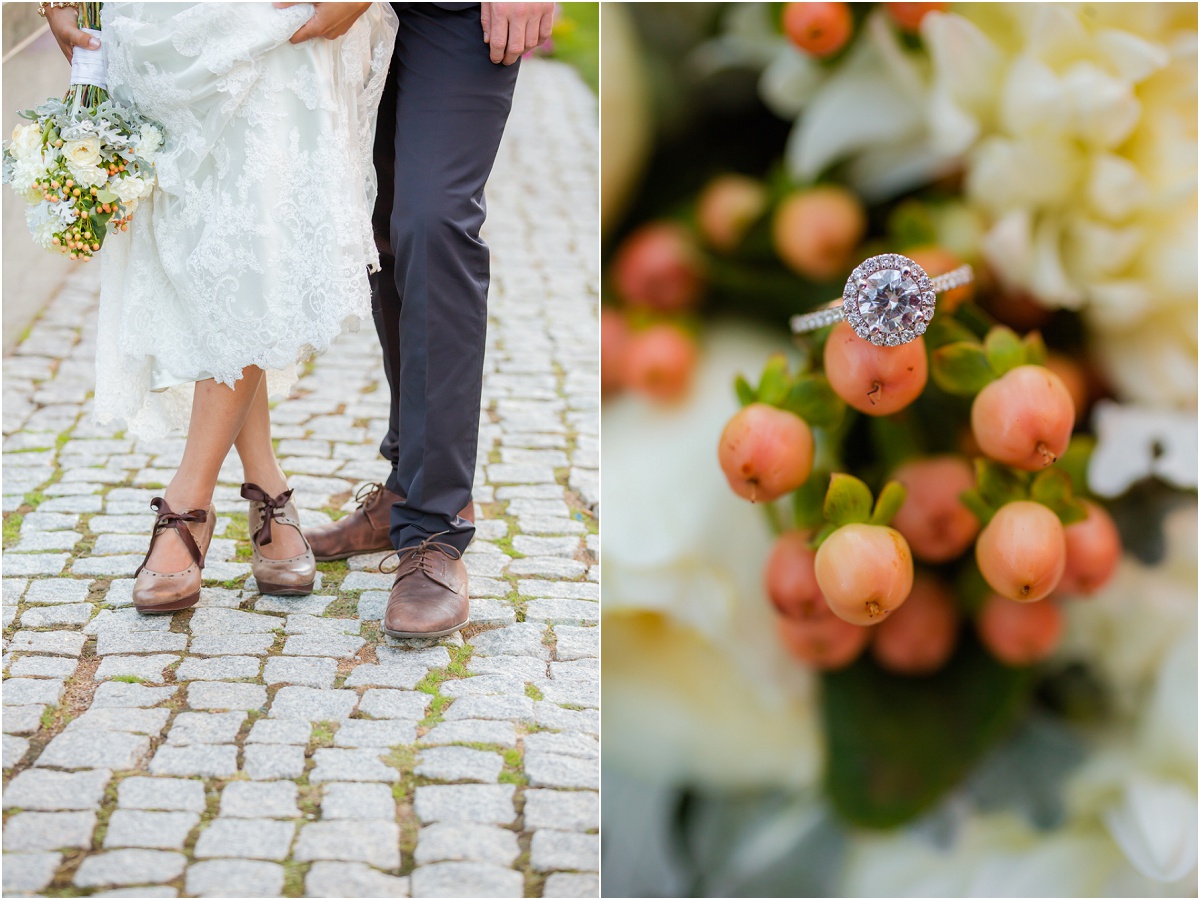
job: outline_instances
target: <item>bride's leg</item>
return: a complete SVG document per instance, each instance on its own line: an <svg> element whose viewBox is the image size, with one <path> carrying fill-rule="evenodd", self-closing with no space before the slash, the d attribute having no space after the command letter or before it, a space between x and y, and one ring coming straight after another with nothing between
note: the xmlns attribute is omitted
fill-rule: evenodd
<svg viewBox="0 0 1200 900"><path fill-rule="evenodd" d="M278 463L271 440L269 407L265 377L262 378L243 425L234 442L235 446L243 465L245 482L256 484L274 498L288 489L286 478ZM295 528L282 527L272 529L272 543L258 547L260 554L271 559L287 559L304 553L306 546L299 532Z"/></svg>
<svg viewBox="0 0 1200 900"><path fill-rule="evenodd" d="M179 468L164 492L165 499L173 510L206 509L211 502L221 466L243 424L263 377L263 371L259 367L251 366L244 369L241 377L232 389L211 379L195 383L193 405L184 453ZM192 561L184 542L172 534L172 539L159 539L155 544L147 566L154 571L169 573L185 570Z"/></svg>

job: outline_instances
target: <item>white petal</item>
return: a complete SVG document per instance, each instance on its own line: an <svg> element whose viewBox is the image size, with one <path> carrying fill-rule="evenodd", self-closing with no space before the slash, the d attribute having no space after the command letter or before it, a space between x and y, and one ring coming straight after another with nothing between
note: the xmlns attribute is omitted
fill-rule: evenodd
<svg viewBox="0 0 1200 900"><path fill-rule="evenodd" d="M1131 83L1141 82L1157 71L1166 66L1169 60L1169 52L1162 46L1148 41L1128 31L1116 29L1103 29L1094 36L1095 44L1105 56L1117 74Z"/></svg>
<svg viewBox="0 0 1200 900"><path fill-rule="evenodd" d="M1195 789L1179 782L1153 779L1139 776L1131 779L1120 804L1110 809L1104 818L1110 833L1134 867L1147 877L1166 882L1176 881L1189 873L1197 865L1197 799Z"/></svg>
<svg viewBox="0 0 1200 900"><path fill-rule="evenodd" d="M1067 107L1063 87L1049 66L1032 55L1024 55L1013 61L1004 80L1000 114L1000 123L1003 129L1013 135L1049 130L1057 131L1062 128Z"/></svg>
<svg viewBox="0 0 1200 900"><path fill-rule="evenodd" d="M763 72L759 81L759 93L765 104L780 117L790 119L799 115L826 77L826 70L812 58L793 47L789 46L780 50Z"/></svg>
<svg viewBox="0 0 1200 900"><path fill-rule="evenodd" d="M1145 230L1136 225L1124 226L1112 226L1081 216L1072 216L1068 221L1064 230L1065 242L1064 254L1068 260L1067 269L1081 281L1086 278L1116 276L1124 273L1145 245Z"/></svg>
<svg viewBox="0 0 1200 900"><path fill-rule="evenodd" d="M1144 205L1148 196L1147 186L1137 167L1127 159L1115 154L1105 153L1094 156L1086 190L1089 205L1094 212L1111 221L1122 221Z"/></svg>
<svg viewBox="0 0 1200 900"><path fill-rule="evenodd" d="M1072 129L1081 139L1098 147L1115 148L1128 138L1137 124L1141 113L1141 105L1129 85L1105 73L1091 62L1081 62L1069 67L1063 78L1063 85L1069 97L1073 113Z"/></svg>
<svg viewBox="0 0 1200 900"><path fill-rule="evenodd" d="M1080 287L1072 282L1064 268L1062 256L1063 230L1060 222L1053 216L1043 216L1035 227L1033 267L1028 287L1039 301L1046 305L1077 309L1083 304L1085 298Z"/></svg>
<svg viewBox="0 0 1200 900"><path fill-rule="evenodd" d="M934 71L934 84L942 88L965 109L976 112L988 109L994 102L1000 80L1002 57L1000 50L992 40L972 22L960 15L935 11L926 15L921 21L921 36L930 53Z"/></svg>

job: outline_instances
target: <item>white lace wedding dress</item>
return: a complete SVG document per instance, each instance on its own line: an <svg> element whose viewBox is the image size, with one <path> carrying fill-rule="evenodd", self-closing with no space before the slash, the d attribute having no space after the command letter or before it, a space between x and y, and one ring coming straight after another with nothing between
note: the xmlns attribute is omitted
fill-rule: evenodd
<svg viewBox="0 0 1200 900"><path fill-rule="evenodd" d="M268 369L268 387L275 395L290 386L298 361L326 349L343 327L371 313L367 269L379 265L370 220L376 189L372 152L376 113L395 37L396 17L387 4L375 3L342 38L290 44L288 39L314 13L311 3L277 10L269 3L106 3L102 15L109 94L162 124L166 138L156 162L158 186L137 208L128 232L108 236L103 248L94 415L100 423L119 419L135 434L152 438L187 428L194 381L210 378L231 386L249 364Z"/></svg>

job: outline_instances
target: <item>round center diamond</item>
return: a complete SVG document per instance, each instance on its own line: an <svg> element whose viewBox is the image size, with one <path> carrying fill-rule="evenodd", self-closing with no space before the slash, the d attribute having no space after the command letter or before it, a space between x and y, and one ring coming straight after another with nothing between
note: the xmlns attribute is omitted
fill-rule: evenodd
<svg viewBox="0 0 1200 900"><path fill-rule="evenodd" d="M919 322L924 322L920 305L920 289L913 275L905 276L900 269L885 268L866 277L864 286L860 286L857 299L857 310L870 334L886 337L913 330Z"/></svg>

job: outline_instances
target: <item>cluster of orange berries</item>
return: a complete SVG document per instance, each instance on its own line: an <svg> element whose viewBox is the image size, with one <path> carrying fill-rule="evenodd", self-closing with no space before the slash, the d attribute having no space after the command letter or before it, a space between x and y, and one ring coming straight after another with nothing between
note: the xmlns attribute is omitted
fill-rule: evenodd
<svg viewBox="0 0 1200 900"><path fill-rule="evenodd" d="M1094 593L1109 580L1119 560L1122 545L1114 522L1099 504L1083 501L1086 517L1066 526L1050 507L1026 498L1000 504L985 525L963 501L964 494L977 487L975 473L964 455L948 455L908 461L891 474L907 493L891 524L849 523L832 532L814 553L808 533L788 532L778 539L767 565L766 589L781 617L779 628L789 650L815 668L834 669L850 664L870 642L879 664L897 673L924 674L942 667L957 643L959 613L949 587L931 572L914 572L913 558L933 566L953 562L974 546L975 562L993 593L974 618L981 641L998 660L1024 666L1052 654L1062 636L1062 612L1054 602L1034 603L1047 597ZM972 402L966 450L1021 471L1040 472L1066 452L1075 420L1076 401L1061 378L1044 365L1017 365L982 388ZM742 408L727 424L719 443L720 464L734 492L752 501L770 502L801 487L812 473L814 442L809 424L792 412L756 401ZM922 338L898 347L878 347L857 337L844 322L833 328L824 350L824 367L830 386L848 405L871 416L885 416L907 407L925 389L928 367Z"/></svg>
<svg viewBox="0 0 1200 900"><path fill-rule="evenodd" d="M849 4L842 2L794 2L785 4L781 23L785 34L794 45L804 52L819 58L828 58L842 50L852 38L854 24ZM894 2L885 4L891 18L901 30L911 33L918 33L922 19L931 11L947 9L948 3L914 3Z"/></svg>
<svg viewBox="0 0 1200 900"><path fill-rule="evenodd" d="M95 211L105 214L115 214L120 208L116 202L106 203L95 202L99 192L96 187L81 187L69 178L64 181L56 179L36 182L46 202L71 201L81 201L85 211ZM90 260L95 252L100 250L101 244L97 235L93 233L89 219L84 215L60 236L54 236L50 242L73 260ZM126 215L108 222L115 230L127 231L131 215ZM111 164L107 171L111 176L126 169L125 164Z"/></svg>

